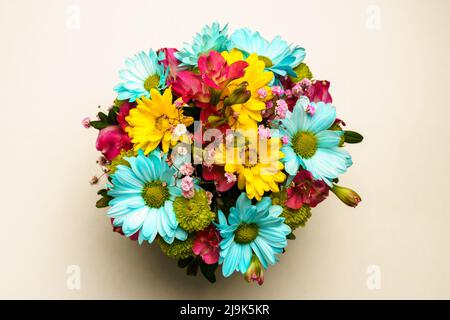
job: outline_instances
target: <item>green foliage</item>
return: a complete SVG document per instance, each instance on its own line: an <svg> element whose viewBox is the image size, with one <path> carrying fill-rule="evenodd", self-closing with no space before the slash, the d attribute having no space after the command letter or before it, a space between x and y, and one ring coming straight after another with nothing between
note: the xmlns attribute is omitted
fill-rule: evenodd
<svg viewBox="0 0 450 320"><path fill-rule="evenodd" d="M310 81L313 77L313 75L310 70L310 68L304 63L302 63L293 69L295 73L296 71L297 77L290 77L293 82L299 82L305 78L310 79Z"/></svg>
<svg viewBox="0 0 450 320"><path fill-rule="evenodd" d="M96 193L102 197L96 202L96 207L99 208L103 208L108 207L109 203L113 198L107 194L108 189L102 189L100 190Z"/></svg>
<svg viewBox="0 0 450 320"><path fill-rule="evenodd" d="M199 268L204 277L211 283L216 282L216 278L215 273L218 267L218 263L210 265L204 263L200 256L192 256L187 258L178 260L178 267L182 268L186 268L187 275L196 276Z"/></svg>
<svg viewBox="0 0 450 320"><path fill-rule="evenodd" d="M363 140L363 136L357 132L353 131L344 131L344 139L346 143L354 144L359 143Z"/></svg>
<svg viewBox="0 0 450 320"><path fill-rule="evenodd" d="M117 116L119 109L119 107L115 105L111 108L110 109L107 114L103 112L100 111L97 115L98 120L91 121L90 124L93 128L100 130L105 128L108 126L112 125L116 125L118 124L117 120Z"/></svg>

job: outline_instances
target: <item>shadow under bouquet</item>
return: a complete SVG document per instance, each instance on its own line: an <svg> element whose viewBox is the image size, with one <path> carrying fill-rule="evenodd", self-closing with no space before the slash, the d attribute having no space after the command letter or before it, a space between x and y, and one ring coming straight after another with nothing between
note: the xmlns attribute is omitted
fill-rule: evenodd
<svg viewBox="0 0 450 320"><path fill-rule="evenodd" d="M362 200L353 190L337 185L338 179L352 164L351 155L344 149L345 144L362 142L362 136L356 132L345 130L345 123L337 117L329 90L330 82L315 79L304 61L305 50L278 37L268 41L257 32L242 28L229 34L228 27L214 23L205 27L182 49L166 48L141 52L126 60L124 69L119 71L119 83L114 89L118 96L109 110L99 112L95 121L85 117L82 125L99 130L95 148L103 154L97 161L104 171L103 176L91 178L91 184L98 184L101 177L105 179L105 187L99 191L98 208L109 207L107 214L115 231L141 244L156 242L164 254L178 260L178 265L193 276L200 271L210 282L215 282L218 266L226 278L238 271L248 281L264 282L263 270L276 263L286 249L288 240L295 240L294 230L305 225L311 215L311 210L333 193L347 205L354 207Z"/></svg>

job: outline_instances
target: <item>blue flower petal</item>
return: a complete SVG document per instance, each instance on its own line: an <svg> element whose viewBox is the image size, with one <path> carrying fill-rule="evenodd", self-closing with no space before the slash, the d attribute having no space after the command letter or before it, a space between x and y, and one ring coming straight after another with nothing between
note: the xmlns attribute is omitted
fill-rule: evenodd
<svg viewBox="0 0 450 320"><path fill-rule="evenodd" d="M158 210L153 208L149 208L149 214L147 215L146 220L145 220L141 231L143 235L144 238L150 243L152 243L156 237L157 233L157 220Z"/></svg>
<svg viewBox="0 0 450 320"><path fill-rule="evenodd" d="M329 148L336 147L339 145L341 137L343 133L342 131L337 131L325 130L316 134L315 136L317 140L317 144L319 148Z"/></svg>
<svg viewBox="0 0 450 320"><path fill-rule="evenodd" d="M146 207L142 207L140 208L135 210L126 216L126 217L122 226L122 230L123 232L126 236L130 236L137 232L141 227L143 224L148 213L148 208Z"/></svg>
<svg viewBox="0 0 450 320"><path fill-rule="evenodd" d="M241 259L242 259L242 252L241 247L239 244L233 243L230 247L227 255L224 259L222 270L224 277L229 277L237 268Z"/></svg>
<svg viewBox="0 0 450 320"><path fill-rule="evenodd" d="M245 273L250 265L251 260L252 256L252 250L249 244L243 244L245 245L241 245L241 253L242 255L240 261L239 260L238 271L241 272L243 274Z"/></svg>
<svg viewBox="0 0 450 320"><path fill-rule="evenodd" d="M291 159L287 162L285 164L285 169L288 174L294 176L297 174L300 164L299 158L298 156L296 157Z"/></svg>
<svg viewBox="0 0 450 320"><path fill-rule="evenodd" d="M336 108L329 103L317 102L319 103L310 103L315 109L315 114L311 117L311 121L308 130L314 133L317 133L324 130L329 129L334 122L336 118Z"/></svg>

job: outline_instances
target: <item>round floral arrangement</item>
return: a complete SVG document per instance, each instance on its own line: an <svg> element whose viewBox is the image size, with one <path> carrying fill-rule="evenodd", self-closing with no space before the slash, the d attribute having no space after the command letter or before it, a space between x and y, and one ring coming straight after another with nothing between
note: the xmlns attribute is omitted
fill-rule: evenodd
<svg viewBox="0 0 450 320"><path fill-rule="evenodd" d="M187 269L187 274L194 275L199 271L210 281L214 283L216 270L220 267L225 278L236 272L244 274L247 281L264 282L263 270L276 263L280 255L285 253L288 240L295 240L294 230L304 226L311 216L311 210L328 197L330 191L346 204L353 207L362 200L353 190L338 185L338 177L352 165L352 158L344 148L347 143L361 143L362 135L345 129L345 123L337 117L329 90L330 82L315 79L304 61L306 50L277 37L270 41L250 29L239 29L230 34L227 27L214 23L194 36L193 41L181 49L163 48L156 51L141 52L126 60L124 69L119 71L119 83L114 89L118 96L108 111L100 111L95 120L85 118L82 125L99 130L95 148L103 154L97 161L104 173L91 178L91 184L98 184L103 176L106 186L98 192L97 208L109 207L107 214L115 231L139 243L157 244L164 254L178 260L179 267Z"/></svg>

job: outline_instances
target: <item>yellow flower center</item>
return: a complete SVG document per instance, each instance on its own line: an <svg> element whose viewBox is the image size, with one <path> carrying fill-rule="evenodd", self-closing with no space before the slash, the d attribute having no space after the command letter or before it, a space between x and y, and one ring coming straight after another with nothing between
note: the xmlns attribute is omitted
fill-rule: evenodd
<svg viewBox="0 0 450 320"><path fill-rule="evenodd" d="M259 229L257 225L253 223L249 224L245 223L241 223L237 229L236 228L234 239L236 243L242 244L246 244L250 243L255 240L258 235L258 233Z"/></svg>
<svg viewBox="0 0 450 320"><path fill-rule="evenodd" d="M312 133L308 132L298 132L293 136L292 141L292 143L294 151L303 158L307 159L310 158L316 153L317 149L317 138Z"/></svg>
<svg viewBox="0 0 450 320"><path fill-rule="evenodd" d="M149 92L151 91L151 89L158 87L160 81L160 77L156 74L150 76L145 80L144 84L144 88Z"/></svg>
<svg viewBox="0 0 450 320"><path fill-rule="evenodd" d="M155 208L159 208L163 206L166 200L168 200L170 195L167 186L165 186L159 181L153 181L145 184L144 189L143 187L142 195L146 203L150 207Z"/></svg>
<svg viewBox="0 0 450 320"><path fill-rule="evenodd" d="M170 125L170 122L166 115L163 115L163 116L156 118L156 129L157 129L163 132L169 129Z"/></svg>

